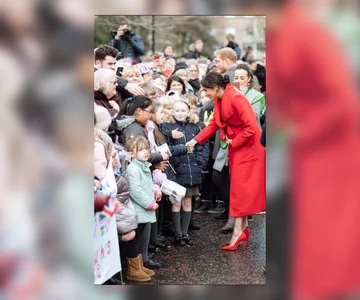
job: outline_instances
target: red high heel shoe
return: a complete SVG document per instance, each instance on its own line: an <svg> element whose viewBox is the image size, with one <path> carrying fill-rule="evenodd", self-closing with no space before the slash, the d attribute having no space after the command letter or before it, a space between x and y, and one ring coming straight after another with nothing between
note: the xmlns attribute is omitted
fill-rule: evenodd
<svg viewBox="0 0 360 300"><path fill-rule="evenodd" d="M221 248L221 250L230 251L235 251L238 247L239 245L243 240L244 244L244 249L246 249L247 244L248 240L248 236L244 233L246 232L244 231L237 240L233 246L228 245Z"/></svg>
<svg viewBox="0 0 360 300"><path fill-rule="evenodd" d="M246 229L243 231L246 235L248 240L250 236L250 231L246 226ZM230 241L226 242L226 245L229 245L230 243Z"/></svg>

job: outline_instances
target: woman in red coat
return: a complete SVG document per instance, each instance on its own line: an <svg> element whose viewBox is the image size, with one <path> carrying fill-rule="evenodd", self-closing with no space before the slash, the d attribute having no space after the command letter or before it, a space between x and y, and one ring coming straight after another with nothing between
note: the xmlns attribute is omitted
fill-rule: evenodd
<svg viewBox="0 0 360 300"><path fill-rule="evenodd" d="M202 144L215 134L217 130L221 128L220 140L228 143L229 151L229 161L231 185L230 188L230 216L235 218L235 224L232 237L228 246L223 247L222 250L236 250L242 240L245 248L250 233L246 226L246 216L258 213L264 211L266 206L265 189L265 152L264 148L260 143L261 130L257 123L255 114L248 100L240 92L230 85L228 76L223 77L220 73L211 72L200 82L206 95L211 100L215 102L215 107L214 116L208 126L204 129L191 141L186 144L193 147L196 143Z"/></svg>

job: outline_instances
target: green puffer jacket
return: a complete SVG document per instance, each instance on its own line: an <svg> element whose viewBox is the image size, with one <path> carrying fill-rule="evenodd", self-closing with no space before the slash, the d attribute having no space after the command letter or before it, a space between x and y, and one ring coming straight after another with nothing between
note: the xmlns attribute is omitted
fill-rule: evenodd
<svg viewBox="0 0 360 300"><path fill-rule="evenodd" d="M151 163L147 162L141 162L134 158L127 168L127 173L129 178L130 190L130 198L135 208L138 218L138 223L152 223L156 222L155 211L151 210L146 210L150 205L154 203L154 192L152 178L150 169Z"/></svg>

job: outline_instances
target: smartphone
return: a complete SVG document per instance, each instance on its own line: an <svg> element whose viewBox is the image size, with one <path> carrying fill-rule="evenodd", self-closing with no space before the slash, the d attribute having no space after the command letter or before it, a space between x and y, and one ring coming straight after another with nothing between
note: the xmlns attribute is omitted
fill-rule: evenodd
<svg viewBox="0 0 360 300"><path fill-rule="evenodd" d="M116 75L120 77L122 77L122 75L124 67L118 67L116 71Z"/></svg>
<svg viewBox="0 0 360 300"><path fill-rule="evenodd" d="M199 62L199 64L207 64L207 59L200 59Z"/></svg>

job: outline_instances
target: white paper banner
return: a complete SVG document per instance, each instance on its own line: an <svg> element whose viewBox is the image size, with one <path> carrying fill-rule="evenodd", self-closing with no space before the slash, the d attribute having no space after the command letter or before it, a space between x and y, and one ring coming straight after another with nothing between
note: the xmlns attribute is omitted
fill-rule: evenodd
<svg viewBox="0 0 360 300"><path fill-rule="evenodd" d="M117 230L116 225L116 218L115 214L110 217L102 212L95 213L94 224L94 284L102 284L105 282L121 270L120 254L119 247Z"/></svg>

